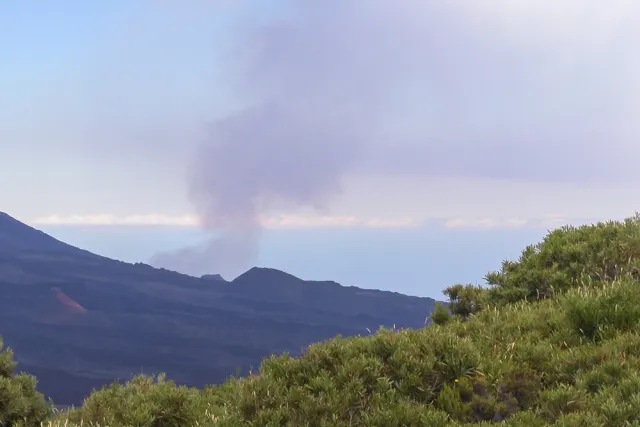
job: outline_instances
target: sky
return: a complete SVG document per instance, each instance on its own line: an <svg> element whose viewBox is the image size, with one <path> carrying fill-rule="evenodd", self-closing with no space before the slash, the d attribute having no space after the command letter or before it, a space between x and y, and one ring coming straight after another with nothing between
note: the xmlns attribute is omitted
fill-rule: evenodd
<svg viewBox="0 0 640 427"><path fill-rule="evenodd" d="M281 268L307 279L332 279L348 285L387 289L416 295L439 296L442 288L454 282L481 281L484 275L556 226L630 217L640 206L638 163L640 128L640 3L632 0L542 0L366 0L307 2L288 0L113 0L108 2L4 0L0 10L0 210L74 244L118 259L147 262L195 275L217 271L230 279L253 265Z"/></svg>

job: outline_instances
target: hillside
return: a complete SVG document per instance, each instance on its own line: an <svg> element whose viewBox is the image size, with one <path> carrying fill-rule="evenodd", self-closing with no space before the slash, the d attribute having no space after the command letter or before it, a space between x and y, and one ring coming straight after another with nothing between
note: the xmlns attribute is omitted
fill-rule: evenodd
<svg viewBox="0 0 640 427"><path fill-rule="evenodd" d="M215 276L196 278L142 264L130 264L99 256L63 243L4 214L0 214L0 329L5 342L15 350L21 369L38 376L40 390L59 404L77 404L94 387L99 387L116 379L130 379L134 374L165 372L178 382L195 386L221 382L229 376L259 365L262 358L274 353L289 352L296 355L310 343L325 340L339 334L350 336L375 331L380 325L410 328L422 327L435 301L431 299L407 296L395 293L340 286L334 282L305 281L277 270L254 268L230 282Z"/></svg>
<svg viewBox="0 0 640 427"><path fill-rule="evenodd" d="M447 289L450 313L439 304L432 314L433 325L417 330L382 330L370 337L336 338L310 346L300 358L272 356L250 375L201 390L179 387L168 381L141 376L124 386L113 386L92 394L80 408L53 415L55 426L106 425L113 427L135 426L254 426L366 426L371 427L500 425L515 427L569 426L600 427L640 426L640 215L622 222L609 222L580 227L567 227L550 232L541 243L527 247L517 261L505 261L500 270L487 274L488 287L454 285ZM25 387L24 396L31 404L31 414L15 409L13 417L26 416L37 422L47 416L32 388ZM15 377L9 381L28 383L28 378Z"/></svg>

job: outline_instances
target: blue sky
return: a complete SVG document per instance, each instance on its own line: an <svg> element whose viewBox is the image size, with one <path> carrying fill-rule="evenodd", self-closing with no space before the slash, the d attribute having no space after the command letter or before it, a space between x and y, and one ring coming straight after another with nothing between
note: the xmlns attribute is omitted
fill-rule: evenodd
<svg viewBox="0 0 640 427"><path fill-rule="evenodd" d="M121 0L106 2L5 0L0 7L0 210L67 240L116 258L147 261L194 274L218 270L230 277L255 264L282 268L307 278L328 278L369 287L380 287L414 294L437 295L444 283L477 279L553 227L632 215L639 205L637 159L640 154L640 60L636 54L640 47L640 3L631 0L595 1L472 0L391 2L383 0L325 1L321 2Z"/></svg>

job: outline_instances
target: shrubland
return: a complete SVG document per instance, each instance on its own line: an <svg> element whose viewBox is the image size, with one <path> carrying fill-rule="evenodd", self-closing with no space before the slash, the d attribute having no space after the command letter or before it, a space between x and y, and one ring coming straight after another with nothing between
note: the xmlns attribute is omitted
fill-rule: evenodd
<svg viewBox="0 0 640 427"><path fill-rule="evenodd" d="M13 352L9 349L5 349L2 341L0 338L0 426L5 427L38 425L40 421L47 418L50 413L50 405L45 401L43 396L36 391L36 379L30 375L22 374L15 375L16 364L13 359Z"/></svg>
<svg viewBox="0 0 640 427"><path fill-rule="evenodd" d="M31 377L12 374L11 354L5 351L0 358L0 426L32 425L169 427L188 426L369 426L374 427L491 425L497 423L514 427L559 426L640 426L640 216L623 220L576 227L564 227L550 232L540 243L525 248L517 261L505 261L499 270L486 275L487 286L455 285L445 290L450 304L437 306L431 316L431 325L419 330L381 330L369 336L337 338L310 346L300 358L274 355L264 360L258 371L243 378L231 378L223 384L199 390L176 385L162 377L137 377L124 385L113 385L91 393L79 408L57 413L50 412Z"/></svg>

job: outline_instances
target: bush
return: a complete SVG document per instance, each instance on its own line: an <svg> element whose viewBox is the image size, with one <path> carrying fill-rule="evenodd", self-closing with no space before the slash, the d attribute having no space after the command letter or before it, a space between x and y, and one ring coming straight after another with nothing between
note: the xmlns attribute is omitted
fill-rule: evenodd
<svg viewBox="0 0 640 427"><path fill-rule="evenodd" d="M82 407L68 412L63 416L68 420L74 422L90 421L96 424L109 426L179 427L193 425L206 418L206 403L203 402L197 389L176 386L173 382L166 381L163 374L155 378L139 375L123 386L117 383L94 392L86 399Z"/></svg>
<svg viewBox="0 0 640 427"><path fill-rule="evenodd" d="M450 313L448 309L440 302L436 302L433 310L430 316L432 322L437 325L443 325L447 323L450 319Z"/></svg>
<svg viewBox="0 0 640 427"><path fill-rule="evenodd" d="M485 280L492 287L489 292L490 302L494 304L512 303L524 299L533 300L550 298L571 288L583 286L599 286L610 281L627 277L636 280L640 279L640 215L636 215L621 222L611 221L577 227L566 226L551 232L538 244L529 246L523 251L518 261L504 261L501 270L487 274Z"/></svg>
<svg viewBox="0 0 640 427"><path fill-rule="evenodd" d="M634 280L624 279L624 280L612 283L599 289L585 288L573 289L564 300L565 309L569 320L574 329L589 339L602 339L611 334L615 334L621 331L637 330L640 325L640 284Z"/></svg>
<svg viewBox="0 0 640 427"><path fill-rule="evenodd" d="M452 314L460 316L465 319L477 313L485 308L487 301L487 294L485 289L481 287L470 285L464 285L458 284L445 289L444 293L449 299L449 309Z"/></svg>
<svg viewBox="0 0 640 427"><path fill-rule="evenodd" d="M13 359L13 352L9 349L5 349L1 337L0 340L0 426L5 427L31 426L38 425L42 422L48 419L51 413L51 406L46 403L43 395L37 392L36 387L36 379L29 375L22 374L14 375L16 364Z"/></svg>

